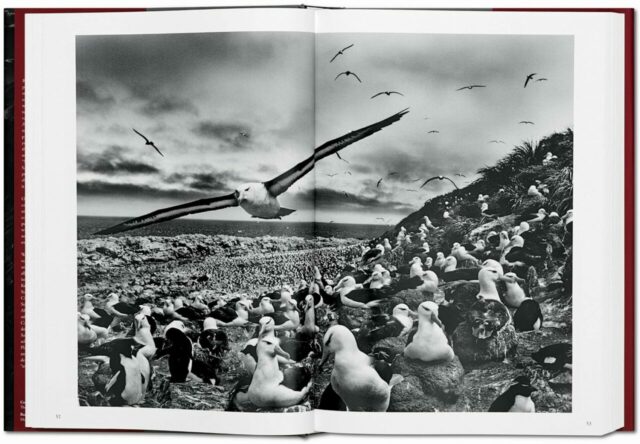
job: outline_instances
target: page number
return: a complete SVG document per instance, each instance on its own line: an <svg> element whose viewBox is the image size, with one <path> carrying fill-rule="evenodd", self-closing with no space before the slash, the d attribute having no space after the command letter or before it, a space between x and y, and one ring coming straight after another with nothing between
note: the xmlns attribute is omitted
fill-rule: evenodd
<svg viewBox="0 0 640 444"><path fill-rule="evenodd" d="M61 418L61 414L56 414L55 416L57 420L60 420Z"/></svg>
<svg viewBox="0 0 640 444"><path fill-rule="evenodd" d="M593 425L592 424L592 422L590 421L586 421L586 425L589 426Z"/></svg>

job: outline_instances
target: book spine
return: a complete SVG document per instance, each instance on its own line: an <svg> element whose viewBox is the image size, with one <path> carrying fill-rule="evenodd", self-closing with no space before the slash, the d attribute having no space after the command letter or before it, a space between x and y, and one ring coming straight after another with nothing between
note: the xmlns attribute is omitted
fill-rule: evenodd
<svg viewBox="0 0 640 444"><path fill-rule="evenodd" d="M15 79L14 73L15 59L14 42L15 20L15 10L7 9L4 14L4 144L5 148L4 157L4 267L4 379L5 386L4 409L4 430L14 430L14 395L13 391L14 369L14 263L13 257L14 251L14 147L15 139L14 135L15 121L14 117Z"/></svg>
<svg viewBox="0 0 640 444"><path fill-rule="evenodd" d="M625 126L624 142L625 146L625 348L625 386L624 427L620 430L627 431L635 431L635 289L635 131L635 93L634 84L635 76L634 55L635 51L634 44L635 25L633 8L624 10L625 20Z"/></svg>

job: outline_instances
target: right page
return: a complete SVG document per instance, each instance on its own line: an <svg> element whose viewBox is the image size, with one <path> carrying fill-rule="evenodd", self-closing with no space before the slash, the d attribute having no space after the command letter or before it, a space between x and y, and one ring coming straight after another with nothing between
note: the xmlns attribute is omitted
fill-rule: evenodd
<svg viewBox="0 0 640 444"><path fill-rule="evenodd" d="M330 288L339 302L323 335L323 363L316 377L316 390L321 396L315 415L316 431L348 433L431 434L471 433L508 434L605 434L622 426L622 271L623 109L622 16L618 14L524 13L362 10L316 12L316 139L323 140L337 128L354 127L409 107L409 113L397 124L342 156L316 167L316 221L378 226L358 258L347 264ZM593 257L611 257L605 269L593 270ZM588 221L573 229L574 210ZM505 418L500 412L533 413Z"/></svg>

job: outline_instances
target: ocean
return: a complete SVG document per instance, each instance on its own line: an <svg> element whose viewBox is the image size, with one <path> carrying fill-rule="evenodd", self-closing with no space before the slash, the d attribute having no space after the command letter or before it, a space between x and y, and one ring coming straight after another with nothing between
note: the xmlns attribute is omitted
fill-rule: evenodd
<svg viewBox="0 0 640 444"><path fill-rule="evenodd" d="M296 236L305 238L322 237L369 239L378 237L392 226L360 224L328 223L272 221L259 220L253 221L229 221L207 220L178 219L141 228L133 231L112 235L113 236L172 236L183 234L229 235L247 237L258 237L267 235L276 236ZM92 238L95 232L122 222L125 218L77 216L77 231L78 239Z"/></svg>

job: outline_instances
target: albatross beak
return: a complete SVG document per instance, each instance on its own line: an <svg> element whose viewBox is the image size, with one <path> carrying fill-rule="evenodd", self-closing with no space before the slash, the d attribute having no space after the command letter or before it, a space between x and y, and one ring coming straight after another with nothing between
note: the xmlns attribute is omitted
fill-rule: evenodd
<svg viewBox="0 0 640 444"><path fill-rule="evenodd" d="M289 354L285 351L278 345L275 346L275 354L283 357L286 359L291 359Z"/></svg>

